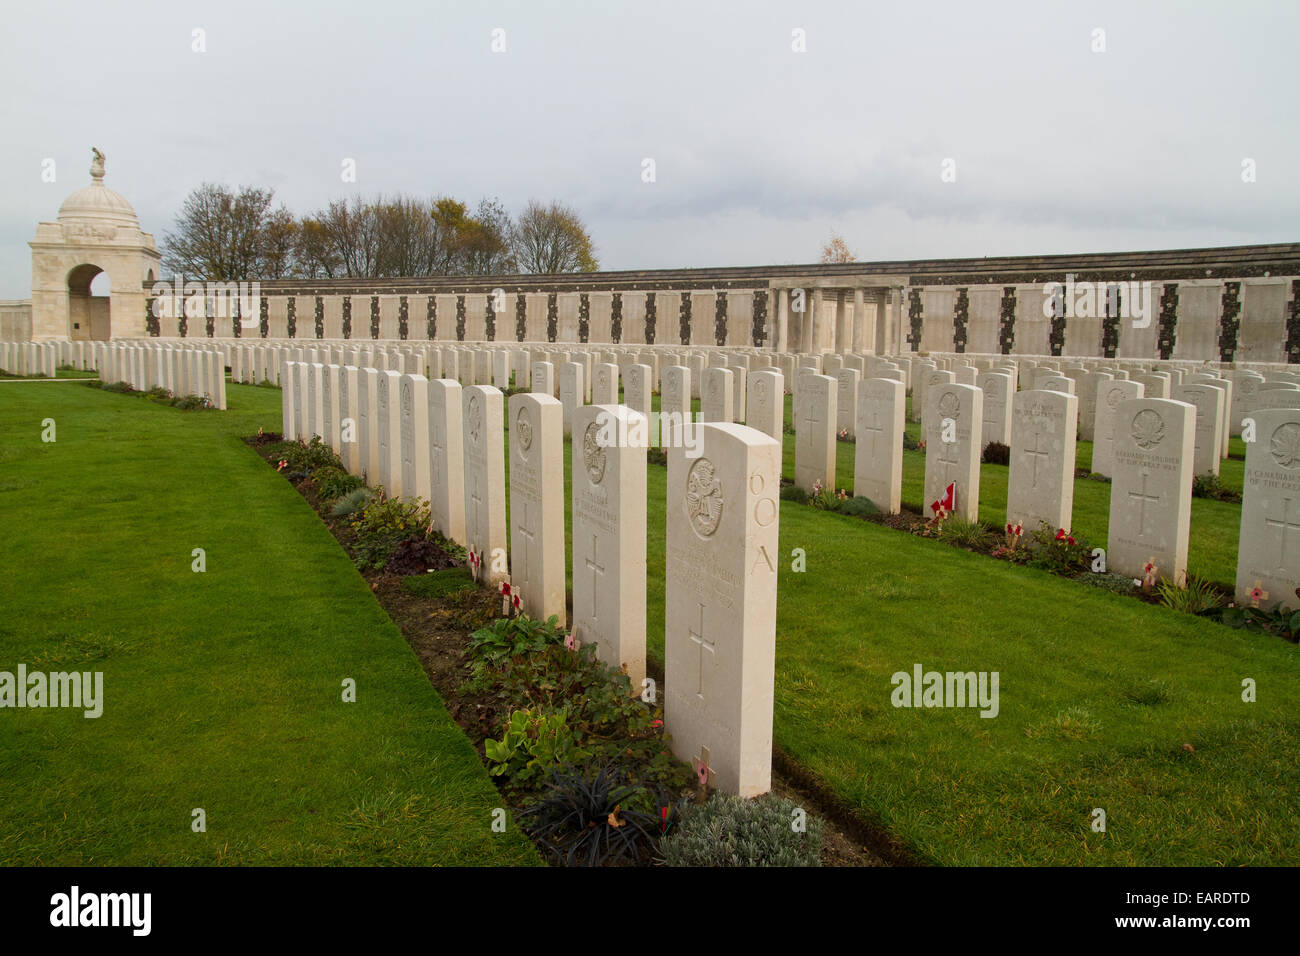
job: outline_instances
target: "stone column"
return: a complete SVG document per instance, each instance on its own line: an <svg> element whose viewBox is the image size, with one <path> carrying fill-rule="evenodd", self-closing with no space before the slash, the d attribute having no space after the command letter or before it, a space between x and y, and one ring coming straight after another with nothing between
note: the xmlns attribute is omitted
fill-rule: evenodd
<svg viewBox="0 0 1300 956"><path fill-rule="evenodd" d="M853 334L852 351L859 353L865 353L874 347L874 322L869 335L866 318L867 308L865 290L861 288L854 288L853 293Z"/></svg>
<svg viewBox="0 0 1300 956"><path fill-rule="evenodd" d="M842 354L850 350L852 330L852 323L856 322L858 317L855 313L852 319L849 318L844 291L838 291L834 299L836 312L834 352Z"/></svg>
<svg viewBox="0 0 1300 956"><path fill-rule="evenodd" d="M773 349L778 352L784 352L789 350L789 289L774 289L775 295L773 305L773 319L775 330L773 337Z"/></svg>

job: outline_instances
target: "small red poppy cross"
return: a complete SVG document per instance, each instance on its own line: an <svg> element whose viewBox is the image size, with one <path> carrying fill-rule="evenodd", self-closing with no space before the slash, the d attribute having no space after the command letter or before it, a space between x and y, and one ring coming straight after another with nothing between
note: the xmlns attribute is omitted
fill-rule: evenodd
<svg viewBox="0 0 1300 956"><path fill-rule="evenodd" d="M707 746L702 745L700 755L694 762L697 776L702 786L707 785L715 785L716 775L710 764L710 752Z"/></svg>

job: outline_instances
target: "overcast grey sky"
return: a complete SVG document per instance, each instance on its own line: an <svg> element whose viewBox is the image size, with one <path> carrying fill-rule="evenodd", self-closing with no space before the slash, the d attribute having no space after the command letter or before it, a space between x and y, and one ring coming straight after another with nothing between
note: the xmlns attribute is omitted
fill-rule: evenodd
<svg viewBox="0 0 1300 956"><path fill-rule="evenodd" d="M264 2L43 3L8 8L0 50L0 176L0 298L26 298L30 289L30 238L69 192L87 183L92 144L108 154L106 184L124 194L160 244L187 192L203 181L271 187L299 215L346 196L398 192L500 198L513 213L530 198L564 200L584 214L604 269L814 262L832 229L864 260L1164 248L1300 240L1300 4L1293 2L958 3L590 2ZM343 159L356 159L357 183L340 181ZM57 182L41 182L41 162L56 159ZM1257 182L1241 181L1245 158L1256 161ZM191 52L195 28L205 30L206 53ZM656 182L642 182L643 159L655 160ZM504 30L506 52L492 53L493 29ZM941 181L942 163L955 160L956 182ZM1092 53L1095 28L1105 30L1105 53ZM792 50L794 30L805 31L806 53Z"/></svg>

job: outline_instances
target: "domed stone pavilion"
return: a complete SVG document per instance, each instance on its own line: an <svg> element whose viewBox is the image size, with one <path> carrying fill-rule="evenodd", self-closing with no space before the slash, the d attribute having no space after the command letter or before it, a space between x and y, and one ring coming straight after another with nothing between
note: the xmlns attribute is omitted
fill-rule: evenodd
<svg viewBox="0 0 1300 956"><path fill-rule="evenodd" d="M146 296L143 284L161 277L161 258L151 234L144 232L130 203L121 195L104 185L105 156L94 148L90 184L73 192L61 205L56 222L39 222L35 237L29 244L32 250L31 339L36 340L103 340L146 336ZM91 282L102 272L108 275L109 295L91 295Z"/></svg>

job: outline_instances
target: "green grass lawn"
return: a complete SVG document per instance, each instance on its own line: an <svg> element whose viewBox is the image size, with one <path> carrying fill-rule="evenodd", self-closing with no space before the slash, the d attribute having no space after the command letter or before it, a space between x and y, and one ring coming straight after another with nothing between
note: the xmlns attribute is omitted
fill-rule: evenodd
<svg viewBox="0 0 1300 956"><path fill-rule="evenodd" d="M301 496L238 438L280 424L280 391L230 385L230 412L183 412L138 398L66 383L0 385L0 504L7 528L0 547L5 599L0 628L0 669L103 671L105 708L97 720L69 710L0 710L0 864L538 864L540 859L512 821L502 835L491 832L491 810L503 804L467 738L450 718L415 657L338 544ZM41 421L56 420L57 443L41 443ZM193 548L206 549L206 573L191 571ZM190 830L194 808L206 811L207 833ZM341 702L344 678L356 680L356 703Z"/></svg>

